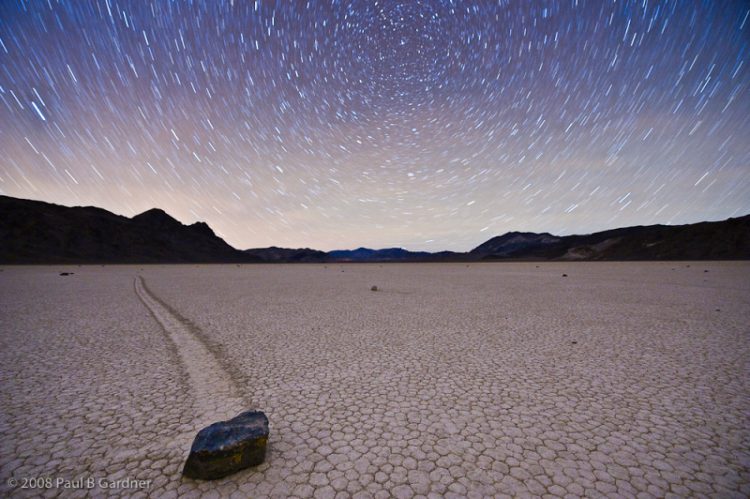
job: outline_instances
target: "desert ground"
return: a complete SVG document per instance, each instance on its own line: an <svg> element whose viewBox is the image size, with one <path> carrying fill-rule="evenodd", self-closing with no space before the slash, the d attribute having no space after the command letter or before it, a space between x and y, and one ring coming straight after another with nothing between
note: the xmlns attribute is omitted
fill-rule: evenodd
<svg viewBox="0 0 750 499"><path fill-rule="evenodd" d="M486 497L491 496L750 497L750 262L655 262L649 263L557 263L61 266L4 266L0 275L0 496L293 497ZM196 431L212 422L230 418L247 409L260 409L268 415L271 433L266 463L217 481L205 482L181 478L181 469Z"/></svg>

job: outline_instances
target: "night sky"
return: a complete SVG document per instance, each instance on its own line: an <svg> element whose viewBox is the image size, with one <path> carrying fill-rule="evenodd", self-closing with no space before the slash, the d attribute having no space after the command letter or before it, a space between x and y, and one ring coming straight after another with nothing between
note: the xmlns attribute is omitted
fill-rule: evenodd
<svg viewBox="0 0 750 499"><path fill-rule="evenodd" d="M203 220L235 247L306 246L325 250L360 246L462 251L509 230L548 231L557 234L584 233L627 225L718 220L750 213L750 3L726 0L700 2L616 1L374 1L245 1L89 0L16 2L0 1L0 194L70 205L96 205L127 217L158 206L185 223Z"/></svg>

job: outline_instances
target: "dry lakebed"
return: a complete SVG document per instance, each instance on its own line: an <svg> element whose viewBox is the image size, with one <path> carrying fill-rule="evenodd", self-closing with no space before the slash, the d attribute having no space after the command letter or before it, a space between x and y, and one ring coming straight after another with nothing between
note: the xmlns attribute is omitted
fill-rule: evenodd
<svg viewBox="0 0 750 499"><path fill-rule="evenodd" d="M23 497L397 497L750 497L750 262L525 263L401 264L5 266L0 273L0 495ZM182 468L197 430L250 409L265 411L271 426L265 463L218 480L202 481L182 477Z"/></svg>

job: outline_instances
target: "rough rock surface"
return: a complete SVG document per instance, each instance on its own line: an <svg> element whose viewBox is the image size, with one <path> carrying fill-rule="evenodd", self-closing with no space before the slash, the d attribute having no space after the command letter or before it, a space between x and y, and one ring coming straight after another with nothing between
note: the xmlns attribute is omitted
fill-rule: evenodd
<svg viewBox="0 0 750 499"><path fill-rule="evenodd" d="M257 411L247 411L230 420L215 423L201 430L196 437L192 445L190 453L182 473L187 477L205 480L212 480L224 477L243 469L261 464L265 460L267 442L269 433L268 420L264 413Z"/></svg>

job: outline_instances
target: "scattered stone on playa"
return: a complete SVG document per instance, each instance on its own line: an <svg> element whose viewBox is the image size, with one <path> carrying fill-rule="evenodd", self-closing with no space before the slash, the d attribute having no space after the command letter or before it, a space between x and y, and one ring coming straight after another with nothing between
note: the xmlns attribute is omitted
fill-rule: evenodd
<svg viewBox="0 0 750 499"><path fill-rule="evenodd" d="M193 443L183 470L183 475L190 478L206 480L218 479L251 466L259 465L264 461L266 452L266 445L269 433L268 420L265 414L259 411L248 411L240 414L231 420L218 422L200 430Z"/></svg>
<svg viewBox="0 0 750 499"><path fill-rule="evenodd" d="M562 277L568 277L568 275L564 273L563 272Z"/></svg>
<svg viewBox="0 0 750 499"><path fill-rule="evenodd" d="M378 287L375 285L374 284L371 288L371 291L378 291Z"/></svg>
<svg viewBox="0 0 750 499"><path fill-rule="evenodd" d="M63 276L67 276L72 275L75 273L71 272L62 272L58 275Z"/></svg>

